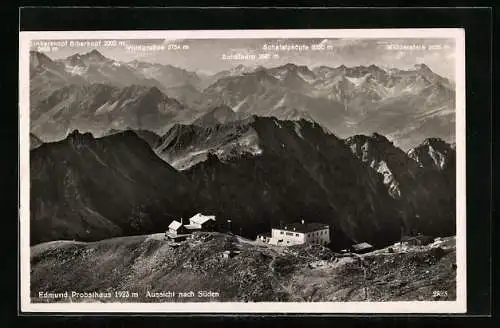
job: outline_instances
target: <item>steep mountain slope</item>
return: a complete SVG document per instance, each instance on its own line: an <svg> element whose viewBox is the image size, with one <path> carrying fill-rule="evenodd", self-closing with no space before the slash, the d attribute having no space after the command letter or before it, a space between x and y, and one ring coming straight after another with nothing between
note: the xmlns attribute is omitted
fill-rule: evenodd
<svg viewBox="0 0 500 328"><path fill-rule="evenodd" d="M134 132L138 136L147 142L149 146L153 149L155 148L156 144L160 138L160 136L153 132L148 130L143 130L137 129L135 130L129 127L127 127L127 128L123 130L113 129L113 128L108 131L104 136L108 136L124 132L125 131L130 131Z"/></svg>
<svg viewBox="0 0 500 328"><path fill-rule="evenodd" d="M211 153L215 153L222 158L228 159L242 154L255 155L262 153L258 143L259 138L256 132L249 123L254 119L250 117L247 122L233 122L205 127L198 125L186 125L178 124L173 127L163 136L156 142L155 152L163 159L178 170L185 170L198 163L205 161Z"/></svg>
<svg viewBox="0 0 500 328"><path fill-rule="evenodd" d="M177 100L169 98L157 88L135 85L119 88L104 84L89 84L85 85L69 85L56 90L44 100L39 102L31 111L31 131L49 141L54 141L63 139L69 131L76 129L92 133L97 136L102 136L110 129L125 130L126 128L154 130L159 129L170 123L173 118L180 115L184 108Z"/></svg>
<svg viewBox="0 0 500 328"><path fill-rule="evenodd" d="M189 198L189 184L183 176L156 156L145 141L132 132L128 131L95 140L89 133L81 134L75 130L63 141L44 144L31 152L30 159L31 194L31 219L30 227L32 244L58 239L97 240L110 237L166 229L172 216L181 215L185 203Z"/></svg>
<svg viewBox="0 0 500 328"><path fill-rule="evenodd" d="M151 131L147 130L134 130L135 133L141 138L147 142L149 146L153 149L155 148L157 143L160 138L161 137L157 134Z"/></svg>
<svg viewBox="0 0 500 328"><path fill-rule="evenodd" d="M412 149L408 153L408 155L417 162L419 166L437 170L440 171L455 170L456 159L455 144L451 145L437 138L427 138L422 144Z"/></svg>
<svg viewBox="0 0 500 328"><path fill-rule="evenodd" d="M179 102L193 109L197 109L201 111L205 108L202 108L203 102L203 93L191 84L185 84L183 85L169 87L164 90L165 94L169 97L177 99Z"/></svg>
<svg viewBox="0 0 500 328"><path fill-rule="evenodd" d="M444 239L423 247L411 247L405 250L394 249L392 253L385 249L360 256L348 256L342 257L321 246L295 246L283 249L272 248L237 237L218 233L204 234L196 233L193 239L184 242L177 248L170 247L161 234L118 238L89 243L58 241L37 245L31 248L31 273L30 294L33 302L211 302L268 302L397 301L451 301L456 299L456 271L452 268L456 262L455 238ZM67 297L50 300L39 298L39 291L54 293L68 293ZM79 293L97 291L103 294L103 298L75 297L71 291ZM126 291L137 293L137 297L117 298L114 291ZM239 250L239 255L224 260L221 255L224 250ZM433 298L435 290L443 291L443 298ZM185 293L193 290L191 297L180 297L178 293ZM167 296L166 291L174 292Z"/></svg>
<svg viewBox="0 0 500 328"><path fill-rule="evenodd" d="M450 145L439 139L427 139L423 144L412 150L407 154L396 147L384 137L378 134L370 136L359 135L348 138L345 141L352 151L359 159L377 172L382 177L390 195L399 201L406 222L405 229L408 234L414 229L426 233L431 233L435 231L440 231L445 234L453 234L455 230L455 207L456 203L455 188L455 153ZM420 220L425 220L426 224L421 224Z"/></svg>
<svg viewBox="0 0 500 328"><path fill-rule="evenodd" d="M236 112L228 106L223 105L221 106L217 106L203 114L202 116L193 121L194 125L205 127L211 127L216 125L229 123L241 121L246 119L250 117L250 115Z"/></svg>

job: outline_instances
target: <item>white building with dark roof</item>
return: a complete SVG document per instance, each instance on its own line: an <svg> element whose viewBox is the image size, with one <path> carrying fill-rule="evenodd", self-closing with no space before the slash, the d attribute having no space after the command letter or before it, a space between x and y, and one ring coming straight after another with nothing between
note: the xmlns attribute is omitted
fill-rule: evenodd
<svg viewBox="0 0 500 328"><path fill-rule="evenodd" d="M309 243L314 244L326 245L330 243L330 229L329 225L321 223L305 223L303 219L301 223L284 224L282 227L272 228L270 239L268 241L269 244L281 246L289 246Z"/></svg>

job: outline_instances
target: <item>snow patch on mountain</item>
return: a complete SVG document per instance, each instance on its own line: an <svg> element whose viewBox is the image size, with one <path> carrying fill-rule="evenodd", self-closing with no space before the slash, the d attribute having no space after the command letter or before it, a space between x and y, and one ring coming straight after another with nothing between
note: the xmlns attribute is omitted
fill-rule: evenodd
<svg viewBox="0 0 500 328"><path fill-rule="evenodd" d="M232 109L234 112L238 112L241 108L246 102L248 98L247 96L246 98L245 98L237 104L235 105L237 106L232 107Z"/></svg>
<svg viewBox="0 0 500 328"><path fill-rule="evenodd" d="M439 168L443 169L446 163L445 160L446 160L445 156L441 153L435 150L432 146L433 145L429 145L428 152L429 156L431 157L435 164L439 166Z"/></svg>
<svg viewBox="0 0 500 328"><path fill-rule="evenodd" d="M367 77L371 74L365 74L367 75L361 77L355 78L357 77L352 77L346 76L347 81L348 80L356 86L354 87L359 87L362 83L366 81Z"/></svg>
<svg viewBox="0 0 500 328"><path fill-rule="evenodd" d="M276 109L281 107L285 105L286 93L276 104L272 109Z"/></svg>
<svg viewBox="0 0 500 328"><path fill-rule="evenodd" d="M297 135L302 139L304 139L304 138L301 131L302 128L300 123L296 121L295 123L294 121L294 130Z"/></svg>
<svg viewBox="0 0 500 328"><path fill-rule="evenodd" d="M112 112L118 104L120 100L116 100L116 101L111 104L110 104L107 102L105 103L101 106L95 111L95 115L100 115Z"/></svg>
<svg viewBox="0 0 500 328"><path fill-rule="evenodd" d="M302 79L308 83L312 84L312 83L316 82L316 79L311 76L306 75L301 72L298 72L298 76Z"/></svg>
<svg viewBox="0 0 500 328"><path fill-rule="evenodd" d="M65 67L65 71L73 75L77 75L81 76L85 74L87 72L88 68L86 67L75 65L77 66L72 66L68 64L66 64Z"/></svg>

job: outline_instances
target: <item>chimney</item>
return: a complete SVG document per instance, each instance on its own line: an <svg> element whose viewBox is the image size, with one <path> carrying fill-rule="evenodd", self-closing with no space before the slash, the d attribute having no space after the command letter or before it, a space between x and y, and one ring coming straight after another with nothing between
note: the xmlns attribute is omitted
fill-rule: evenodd
<svg viewBox="0 0 500 328"><path fill-rule="evenodd" d="M181 216L180 220L182 226L183 224L183 218Z"/></svg>

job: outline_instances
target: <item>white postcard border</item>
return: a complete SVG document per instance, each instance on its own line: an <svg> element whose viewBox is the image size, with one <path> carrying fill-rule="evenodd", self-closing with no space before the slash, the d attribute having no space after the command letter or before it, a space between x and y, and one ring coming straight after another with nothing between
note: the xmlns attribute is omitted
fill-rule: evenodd
<svg viewBox="0 0 500 328"><path fill-rule="evenodd" d="M358 29L264 30L189 30L179 31L165 30L143 31L64 31L20 32L19 102L20 196L19 212L20 238L19 260L20 264L20 312L48 312L75 313L106 312L129 313L356 313L466 313L466 188L465 99L465 29L427 28L425 29ZM31 303L30 292L30 259L29 206L30 202L29 151L29 57L30 44L31 40L64 39L107 39L105 38L122 39L207 39L316 38L386 38L454 38L456 46L455 58L456 72L455 78L456 88L456 150L457 161L456 172L456 211L457 297L455 301L365 302L258 302L254 303L234 302L202 302L186 303L182 302L140 303Z"/></svg>

